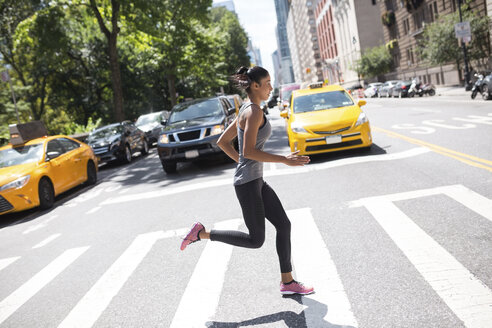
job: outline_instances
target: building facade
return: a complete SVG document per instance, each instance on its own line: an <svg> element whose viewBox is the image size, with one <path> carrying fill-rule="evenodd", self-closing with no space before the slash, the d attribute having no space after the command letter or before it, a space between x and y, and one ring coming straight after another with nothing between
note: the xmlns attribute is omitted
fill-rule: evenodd
<svg viewBox="0 0 492 328"><path fill-rule="evenodd" d="M337 46L337 56L335 60L340 73L340 82L346 86L350 86L361 83L361 78L358 72L357 63L361 56L361 52L366 49L384 44L385 40L381 20L380 8L376 0L367 1L351 0L331 0L331 8L335 30L335 38Z"/></svg>
<svg viewBox="0 0 492 328"><path fill-rule="evenodd" d="M340 69L338 65L338 52L335 34L335 29L332 11L331 0L319 0L316 6L315 15L318 40L322 62L322 68L323 80L330 84L339 83L341 78Z"/></svg>
<svg viewBox="0 0 492 328"><path fill-rule="evenodd" d="M393 60L395 69L394 71L386 75L386 79L410 79L417 76L423 83L432 83L438 85L455 85L464 83L464 77L463 66L459 71L455 63L439 66L432 66L420 59L417 50L417 45L419 41L423 36L423 31L426 25L435 22L439 16L450 14L458 10L458 0L422 0L416 8L414 7L407 8L404 1L398 0L386 0L380 2L380 9L383 14L390 13L394 16L394 22L383 27L385 42L391 42L395 45L392 49ZM487 2L492 2L489 0L476 0L471 2L471 9L476 11L481 15L487 15Z"/></svg>
<svg viewBox="0 0 492 328"><path fill-rule="evenodd" d="M290 0L290 8L287 21L287 31L289 46L294 71L295 81L299 83L306 82L306 83L320 81L323 79L321 59L319 48L314 11L315 5L313 1L299 0Z"/></svg>
<svg viewBox="0 0 492 328"><path fill-rule="evenodd" d="M278 51L279 51L278 55L280 60L279 65L278 84L285 84L294 82L294 72L293 72L291 56L289 46L287 31L287 21L289 9L289 5L288 0L275 0L275 6L277 18L276 35Z"/></svg>
<svg viewBox="0 0 492 328"><path fill-rule="evenodd" d="M232 0L226 0L228 1L217 2L219 3L214 3L213 2L212 7L218 7L222 6L227 8L230 11L234 13L235 13L235 8L234 4Z"/></svg>

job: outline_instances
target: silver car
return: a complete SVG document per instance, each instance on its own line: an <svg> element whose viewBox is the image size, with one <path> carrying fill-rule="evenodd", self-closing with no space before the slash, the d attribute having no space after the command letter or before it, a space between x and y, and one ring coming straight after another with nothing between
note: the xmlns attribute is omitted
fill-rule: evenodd
<svg viewBox="0 0 492 328"><path fill-rule="evenodd" d="M163 121L167 120L169 116L169 111L161 111L142 115L138 118L135 124L138 128L144 132L150 146L157 142L158 139L164 128Z"/></svg>
<svg viewBox="0 0 492 328"><path fill-rule="evenodd" d="M391 97L393 92L393 88L400 82L404 82L400 80L389 80L391 81L386 81L378 90L378 97Z"/></svg>

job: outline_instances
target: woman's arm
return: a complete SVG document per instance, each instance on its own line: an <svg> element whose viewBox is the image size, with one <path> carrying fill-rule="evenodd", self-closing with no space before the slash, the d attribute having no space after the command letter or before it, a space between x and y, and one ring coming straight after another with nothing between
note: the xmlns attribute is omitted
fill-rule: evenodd
<svg viewBox="0 0 492 328"><path fill-rule="evenodd" d="M226 129L222 135L218 138L217 144L228 156L236 162L240 161L239 160L239 155L237 151L235 149L232 144L232 142L237 135L237 117Z"/></svg>
<svg viewBox="0 0 492 328"><path fill-rule="evenodd" d="M260 126L263 120L263 112L259 107L255 108L251 105L251 110L248 110L243 113L245 116L244 142L243 147L243 154L245 158L263 162L276 162L285 164L291 166L301 166L308 163L310 161L308 156L297 156L298 151L285 156L271 154L255 148L257 135Z"/></svg>

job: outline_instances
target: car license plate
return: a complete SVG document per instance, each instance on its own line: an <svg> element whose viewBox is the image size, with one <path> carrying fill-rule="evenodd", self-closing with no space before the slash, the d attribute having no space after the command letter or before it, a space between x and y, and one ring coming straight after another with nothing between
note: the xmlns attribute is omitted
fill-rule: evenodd
<svg viewBox="0 0 492 328"><path fill-rule="evenodd" d="M199 155L199 154L198 150L189 150L191 151L186 151L185 154L185 158L189 159L198 157Z"/></svg>
<svg viewBox="0 0 492 328"><path fill-rule="evenodd" d="M335 135L333 136L329 136L325 137L326 143L326 144L330 144L341 143L342 141L341 135Z"/></svg>

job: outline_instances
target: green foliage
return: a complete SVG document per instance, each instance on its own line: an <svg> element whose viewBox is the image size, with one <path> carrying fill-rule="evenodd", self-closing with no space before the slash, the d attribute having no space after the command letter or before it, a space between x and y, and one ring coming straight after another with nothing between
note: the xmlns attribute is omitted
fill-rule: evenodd
<svg viewBox="0 0 492 328"><path fill-rule="evenodd" d="M71 134L90 130L96 125L112 123L113 111L113 94L108 41L100 27L88 0L0 0L0 65L8 64L22 122L38 119L43 120L51 133ZM113 3L120 3L118 22L119 29L117 46L124 99L125 117L133 119L144 113L170 109L174 100L172 94L179 93L178 100L215 95L223 86L227 93L232 91L227 78L237 66L250 64L246 53L247 36L236 15L222 8L210 9L212 0L97 0L97 6L109 29ZM5 123L0 128L0 137L9 135L6 123L13 123L17 121L9 86L2 82L0 86L0 120Z"/></svg>
<svg viewBox="0 0 492 328"><path fill-rule="evenodd" d="M356 63L359 68L359 73L364 77L368 78L373 77L384 74L390 71L393 63L391 54L389 50L386 45L381 45L373 48L369 48L362 54L361 59Z"/></svg>
<svg viewBox="0 0 492 328"><path fill-rule="evenodd" d="M418 48L421 58L428 61L431 65L443 65L452 62L459 63L463 61L463 52L455 35L454 25L460 21L458 12L441 17L433 23L426 26L423 37ZM469 10L467 4L462 7L463 13L463 21L469 21L472 34L472 38L471 43L467 46L469 59L479 62L485 60L490 56L489 39L489 34L490 18L486 16L481 17L473 11Z"/></svg>
<svg viewBox="0 0 492 328"><path fill-rule="evenodd" d="M389 10L391 11L385 11L382 15L381 17L383 25L387 26L388 27L392 26L395 22L396 21L395 14L393 10Z"/></svg>

